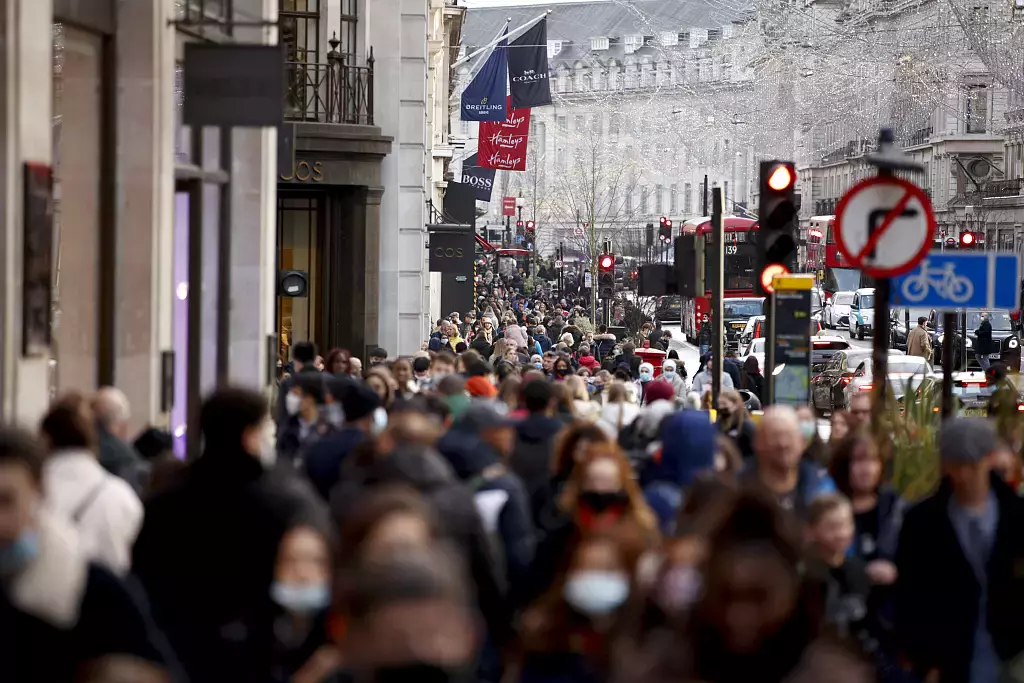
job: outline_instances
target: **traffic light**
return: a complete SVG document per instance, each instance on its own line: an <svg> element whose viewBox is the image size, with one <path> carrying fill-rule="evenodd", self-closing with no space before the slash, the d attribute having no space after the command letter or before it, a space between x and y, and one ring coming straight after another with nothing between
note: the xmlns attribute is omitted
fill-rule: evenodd
<svg viewBox="0 0 1024 683"><path fill-rule="evenodd" d="M976 234L972 232L964 232L960 234L959 243L960 249L972 249L977 247L978 243L978 239Z"/></svg>
<svg viewBox="0 0 1024 683"><path fill-rule="evenodd" d="M524 234L523 228L524 224L522 220L517 220L516 225L516 234L520 236Z"/></svg>
<svg viewBox="0 0 1024 683"><path fill-rule="evenodd" d="M615 285L614 270L615 258L614 254L607 253L600 255L598 262L599 271L598 278L598 292L599 298L606 299L614 298Z"/></svg>
<svg viewBox="0 0 1024 683"><path fill-rule="evenodd" d="M771 280L775 275L789 273L793 268L797 247L796 243L798 203L795 191L796 173L793 162L775 160L760 162L759 227L756 234L756 269L757 277L756 288L759 294L772 294Z"/></svg>
<svg viewBox="0 0 1024 683"><path fill-rule="evenodd" d="M669 244L672 240L672 221L666 217L662 216L660 219L659 238L662 244Z"/></svg>

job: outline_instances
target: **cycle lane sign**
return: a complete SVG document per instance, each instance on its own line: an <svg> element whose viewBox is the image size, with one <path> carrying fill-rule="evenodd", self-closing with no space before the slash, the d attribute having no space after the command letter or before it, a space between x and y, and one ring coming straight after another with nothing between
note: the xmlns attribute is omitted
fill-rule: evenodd
<svg viewBox="0 0 1024 683"><path fill-rule="evenodd" d="M1018 310L1020 306L1021 268L1020 258L1016 253L932 251L912 270L892 280L890 305L947 310L965 308L994 308Z"/></svg>
<svg viewBox="0 0 1024 683"><path fill-rule="evenodd" d="M936 223L930 200L923 190L909 181L893 176L874 176L860 181L844 194L836 209L835 230L837 246L845 259L871 277L892 277L905 273L919 263L931 249L936 231Z"/></svg>

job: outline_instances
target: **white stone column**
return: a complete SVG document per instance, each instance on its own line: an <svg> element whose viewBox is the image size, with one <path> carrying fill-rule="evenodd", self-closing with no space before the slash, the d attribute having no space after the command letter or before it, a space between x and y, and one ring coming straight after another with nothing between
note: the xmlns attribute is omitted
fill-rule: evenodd
<svg viewBox="0 0 1024 683"><path fill-rule="evenodd" d="M47 356L27 358L22 355L22 324L23 172L24 164L28 162L52 165L52 42L52 0L0 0L0 90L3 94L0 107L0 212L3 238L0 242L0 264L4 285L0 305L0 324L3 334L3 355L0 364L0 417L6 421L16 421L33 428L48 406L49 398L48 361Z"/></svg>
<svg viewBox="0 0 1024 683"><path fill-rule="evenodd" d="M118 145L117 172L118 193L117 210L116 343L115 381L131 402L133 426L138 430L149 424L167 425L167 416L161 412L161 353L172 348L174 143L176 130L174 27L168 25L172 6L160 0L118 3L117 65L118 77L117 125Z"/></svg>

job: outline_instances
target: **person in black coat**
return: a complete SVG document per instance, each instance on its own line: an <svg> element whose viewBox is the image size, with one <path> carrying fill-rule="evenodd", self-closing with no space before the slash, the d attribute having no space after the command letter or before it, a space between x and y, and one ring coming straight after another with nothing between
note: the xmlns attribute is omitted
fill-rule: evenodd
<svg viewBox="0 0 1024 683"><path fill-rule="evenodd" d="M316 346L311 342L303 341L295 343L292 349L292 364L295 369L295 373L281 381L278 390L278 396L274 416L274 420L278 425L282 425L290 415L287 404L287 397L291 390L297 375L307 373L320 373L315 364L317 353Z"/></svg>
<svg viewBox="0 0 1024 683"><path fill-rule="evenodd" d="M550 486L552 461L555 439L564 423L553 415L555 399L554 390L549 380L537 379L527 382L522 388L523 403L529 415L517 425L517 442L509 460L509 467L523 482L530 497L534 520L539 523L541 511L549 504L552 493Z"/></svg>
<svg viewBox="0 0 1024 683"><path fill-rule="evenodd" d="M740 378L741 380L739 387L752 393L756 396L759 402L764 403L764 378L761 374L757 358L749 355L745 360L743 366L743 371Z"/></svg>
<svg viewBox="0 0 1024 683"><path fill-rule="evenodd" d="M978 327L975 332L976 340L974 346L976 357L983 370L987 372L989 368L989 354L999 350L993 348L992 332L992 328L988 313L982 312L980 315L980 322Z"/></svg>
<svg viewBox="0 0 1024 683"><path fill-rule="evenodd" d="M897 580L894 596L896 633L903 652L918 675L942 682L995 681L1006 664L1024 652L1024 525L1024 502L991 470L998 439L991 424L979 417L947 421L938 435L944 477L938 492L906 513L896 554Z"/></svg>
<svg viewBox="0 0 1024 683"><path fill-rule="evenodd" d="M149 594L158 624L165 630L192 683L213 683L230 680L265 681L271 678L275 640L274 623L279 611L270 598L279 542L294 520L316 504L316 495L296 477L294 481L282 470L273 473L265 468L273 457L273 437L264 397L248 390L227 388L215 392L202 404L200 420L205 446L202 456L190 465L178 483L147 501L143 526L134 547L133 570Z"/></svg>
<svg viewBox="0 0 1024 683"><path fill-rule="evenodd" d="M0 633L7 634L0 642L1 679L19 683L70 683L78 680L84 668L110 658L129 658L141 661L148 672L168 675L171 680L181 680L171 649L151 618L144 595L131 583L124 582L108 570L89 561L74 529L65 522L44 512L42 484L43 452L35 438L18 430L0 428L0 493L5 501L5 523L0 531Z"/></svg>

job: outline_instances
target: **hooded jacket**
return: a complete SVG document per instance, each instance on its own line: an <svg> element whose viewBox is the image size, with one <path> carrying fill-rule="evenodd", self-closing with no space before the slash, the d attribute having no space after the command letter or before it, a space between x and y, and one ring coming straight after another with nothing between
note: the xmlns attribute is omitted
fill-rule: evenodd
<svg viewBox="0 0 1024 683"><path fill-rule="evenodd" d="M595 357L602 361L611 354L617 341L615 334L596 334L594 337L594 343L593 348Z"/></svg>
<svg viewBox="0 0 1024 683"><path fill-rule="evenodd" d="M525 349L527 348L528 340L525 328L524 328L517 323L508 324L504 329L504 338L507 340L516 342L518 348Z"/></svg>
<svg viewBox="0 0 1024 683"><path fill-rule="evenodd" d="M437 444L438 450L452 466L456 476L470 487L485 533L500 538L500 551L504 561L504 575L511 589L521 584L533 560L536 546L536 533L528 494L521 480L501 464L498 454L477 436L455 427L447 432Z"/></svg>
<svg viewBox="0 0 1024 683"><path fill-rule="evenodd" d="M517 474L525 485L530 498L535 520L539 519L540 514L551 494L552 462L555 437L564 425L562 421L542 413L531 413L516 426L517 442L509 461L509 468Z"/></svg>
<svg viewBox="0 0 1024 683"><path fill-rule="evenodd" d="M662 445L660 455L644 473L644 493L648 503L658 517L662 533L671 533L674 529L675 519L683 503L683 491L701 474L714 471L715 447L715 429L704 412L685 410L671 415L662 422L660 433Z"/></svg>
<svg viewBox="0 0 1024 683"><path fill-rule="evenodd" d="M617 440L622 429L629 427L639 415L641 409L637 404L630 402L607 403L601 407L598 424L612 438Z"/></svg>

